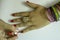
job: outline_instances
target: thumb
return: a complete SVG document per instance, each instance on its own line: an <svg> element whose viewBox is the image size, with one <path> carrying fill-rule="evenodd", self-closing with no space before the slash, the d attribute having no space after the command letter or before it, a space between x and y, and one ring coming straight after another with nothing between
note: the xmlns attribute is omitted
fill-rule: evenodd
<svg viewBox="0 0 60 40"><path fill-rule="evenodd" d="M26 3L29 7L34 8L36 8L40 5L36 4L32 3L33 2L26 1Z"/></svg>
<svg viewBox="0 0 60 40"><path fill-rule="evenodd" d="M21 33L25 33L38 28L35 27L35 25L32 25L18 32Z"/></svg>

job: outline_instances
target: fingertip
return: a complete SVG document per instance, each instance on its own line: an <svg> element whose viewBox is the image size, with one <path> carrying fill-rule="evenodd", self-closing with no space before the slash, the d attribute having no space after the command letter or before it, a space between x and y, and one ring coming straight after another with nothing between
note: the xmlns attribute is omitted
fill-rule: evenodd
<svg viewBox="0 0 60 40"><path fill-rule="evenodd" d="M14 36L17 36L17 34L14 34Z"/></svg>
<svg viewBox="0 0 60 40"><path fill-rule="evenodd" d="M15 14L12 14L12 16L15 16Z"/></svg>
<svg viewBox="0 0 60 40"><path fill-rule="evenodd" d="M14 22L14 20L9 20L9 22Z"/></svg>
<svg viewBox="0 0 60 40"><path fill-rule="evenodd" d="M29 1L25 1L28 3L29 3Z"/></svg>
<svg viewBox="0 0 60 40"><path fill-rule="evenodd" d="M16 27L16 24L12 25L15 27Z"/></svg>
<svg viewBox="0 0 60 40"><path fill-rule="evenodd" d="M12 32L10 32L6 33L10 36L12 35Z"/></svg>

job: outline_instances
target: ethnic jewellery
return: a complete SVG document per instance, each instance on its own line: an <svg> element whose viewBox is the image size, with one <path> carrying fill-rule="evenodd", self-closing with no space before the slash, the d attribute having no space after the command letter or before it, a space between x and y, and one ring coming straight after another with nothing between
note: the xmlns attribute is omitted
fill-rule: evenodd
<svg viewBox="0 0 60 40"><path fill-rule="evenodd" d="M47 10L48 14L47 12L46 14L50 22L58 21L60 16L60 2L55 5L53 5L53 6L48 8Z"/></svg>

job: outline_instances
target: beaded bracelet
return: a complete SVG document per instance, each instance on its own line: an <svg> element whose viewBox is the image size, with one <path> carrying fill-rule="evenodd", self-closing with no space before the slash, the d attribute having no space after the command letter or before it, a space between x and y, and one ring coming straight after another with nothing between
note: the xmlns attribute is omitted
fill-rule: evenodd
<svg viewBox="0 0 60 40"><path fill-rule="evenodd" d="M60 2L58 3L57 4L53 6L48 8L47 10L48 14L47 12L46 14L50 22L58 21L60 16L59 12L60 14Z"/></svg>

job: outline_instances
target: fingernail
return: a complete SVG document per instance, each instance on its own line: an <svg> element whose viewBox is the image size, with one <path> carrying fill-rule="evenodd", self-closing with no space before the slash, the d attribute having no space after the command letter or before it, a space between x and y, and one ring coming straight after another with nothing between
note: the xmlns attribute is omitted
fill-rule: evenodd
<svg viewBox="0 0 60 40"><path fill-rule="evenodd" d="M16 27L16 24L12 25L15 27Z"/></svg>
<svg viewBox="0 0 60 40"><path fill-rule="evenodd" d="M29 4L29 1L25 1L28 2Z"/></svg>
<svg viewBox="0 0 60 40"><path fill-rule="evenodd" d="M10 22L14 22L14 20L10 20Z"/></svg>
<svg viewBox="0 0 60 40"><path fill-rule="evenodd" d="M22 33L23 33L23 31L19 31Z"/></svg>
<svg viewBox="0 0 60 40"><path fill-rule="evenodd" d="M7 34L11 36L12 34L12 32L8 32Z"/></svg>
<svg viewBox="0 0 60 40"><path fill-rule="evenodd" d="M15 14L12 14L12 16L15 16Z"/></svg>
<svg viewBox="0 0 60 40"><path fill-rule="evenodd" d="M17 34L14 34L14 36L17 36Z"/></svg>

